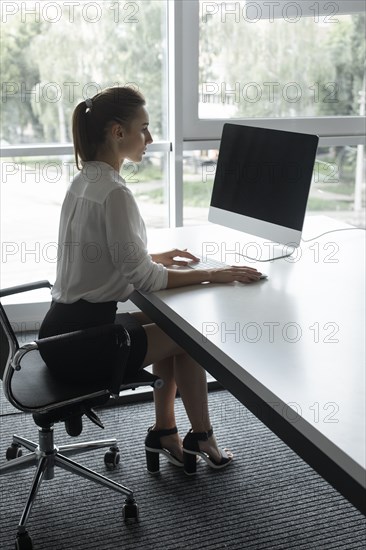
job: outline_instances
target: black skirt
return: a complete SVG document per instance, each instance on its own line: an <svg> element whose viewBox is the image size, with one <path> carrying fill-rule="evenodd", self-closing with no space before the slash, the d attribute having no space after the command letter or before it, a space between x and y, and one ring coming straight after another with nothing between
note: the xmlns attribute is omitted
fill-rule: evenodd
<svg viewBox="0 0 366 550"><path fill-rule="evenodd" d="M39 332L39 339L94 327L116 323L121 324L127 331L130 337L131 345L127 363L121 372L121 384L125 378L131 378L142 366L147 350L147 338L144 328L130 313L116 314L117 306L116 302L93 303L82 300L70 304L53 302L42 323ZM70 372L66 365L60 366L60 362L56 362L56 368L47 362L48 366L58 378L70 382L70 378L78 382L92 382L100 379L104 372L108 376L108 364L89 362L87 370L80 359L80 367L80 372ZM108 349L105 356L108 357ZM80 350L80 358L82 354Z"/></svg>

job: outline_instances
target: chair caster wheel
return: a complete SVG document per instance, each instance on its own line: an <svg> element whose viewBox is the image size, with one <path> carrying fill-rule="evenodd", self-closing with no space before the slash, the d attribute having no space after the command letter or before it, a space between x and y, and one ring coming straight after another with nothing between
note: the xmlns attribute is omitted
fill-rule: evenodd
<svg viewBox="0 0 366 550"><path fill-rule="evenodd" d="M126 523L134 523L138 521L139 517L139 509L137 504L133 501L134 502L127 503L123 505L122 514L123 514L123 518Z"/></svg>
<svg viewBox="0 0 366 550"><path fill-rule="evenodd" d="M15 550L33 550L33 545L31 537L29 536L27 532L24 533L19 535L18 534L15 543Z"/></svg>
<svg viewBox="0 0 366 550"><path fill-rule="evenodd" d="M8 460L12 460L21 456L22 456L22 451L19 445L17 444L11 444L6 451L6 459Z"/></svg>
<svg viewBox="0 0 366 550"><path fill-rule="evenodd" d="M120 461L120 457L119 448L117 447L110 447L110 450L106 452L104 456L104 460L105 464L108 469L114 469L118 465Z"/></svg>

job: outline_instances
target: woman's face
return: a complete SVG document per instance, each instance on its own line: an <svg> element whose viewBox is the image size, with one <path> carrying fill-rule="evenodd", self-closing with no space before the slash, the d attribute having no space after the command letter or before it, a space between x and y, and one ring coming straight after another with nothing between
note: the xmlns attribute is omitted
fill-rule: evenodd
<svg viewBox="0 0 366 550"><path fill-rule="evenodd" d="M152 143L153 140L148 128L149 124L149 116L146 108L143 106L138 109L136 117L132 120L128 129L124 131L123 148L123 156L134 162L141 162L146 150L147 145Z"/></svg>

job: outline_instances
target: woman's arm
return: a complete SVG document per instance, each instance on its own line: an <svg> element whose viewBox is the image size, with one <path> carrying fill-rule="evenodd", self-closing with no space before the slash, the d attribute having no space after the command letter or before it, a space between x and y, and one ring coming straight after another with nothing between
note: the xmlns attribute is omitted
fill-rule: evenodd
<svg viewBox="0 0 366 550"><path fill-rule="evenodd" d="M181 286L196 285L202 283L230 283L237 281L244 283L253 283L259 280L261 273L252 267L228 267L230 266L218 269L186 269L182 270L176 269L168 269L168 281L167 288L176 288ZM160 263L167 267L175 266L187 266L188 262L181 260L177 260L174 258L185 258L194 262L200 261L186 249L182 250L175 248L159 254L151 254L151 257L154 262Z"/></svg>
<svg viewBox="0 0 366 550"><path fill-rule="evenodd" d="M258 281L261 275L256 269L248 267L224 267L226 268L203 270L192 270L194 269L180 270L168 269L168 279L167 288L173 288L203 283L205 282L214 283L231 283L235 281L248 284Z"/></svg>
<svg viewBox="0 0 366 550"><path fill-rule="evenodd" d="M223 268L203 270L199 269L191 270L192 269L182 270L168 269L168 279L167 288L172 288L197 284L205 282L218 283L229 283L237 281L247 284L259 280L261 273L254 268L246 267L232 267L228 266ZM185 249L183 250L177 249L173 249L167 252L151 255L154 262L160 263L167 267L174 266L187 266L188 262L180 260L175 260L176 257L183 258L193 261L200 260L194 256Z"/></svg>

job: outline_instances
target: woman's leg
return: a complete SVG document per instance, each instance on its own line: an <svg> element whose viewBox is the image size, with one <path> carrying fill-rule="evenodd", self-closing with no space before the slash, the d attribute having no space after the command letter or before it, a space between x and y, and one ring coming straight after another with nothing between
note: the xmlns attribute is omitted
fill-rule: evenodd
<svg viewBox="0 0 366 550"><path fill-rule="evenodd" d="M153 363L153 373L164 381L164 386L160 389L154 391L155 421L154 430L160 430L173 428L176 426L175 411L175 399L177 387L174 375L174 356ZM160 437L160 442L162 446L170 451L179 460L183 461L182 440L178 433L167 436Z"/></svg>
<svg viewBox="0 0 366 550"><path fill-rule="evenodd" d="M176 427L175 410L174 410L177 387L174 376L174 354L182 350L142 312L131 313L139 323L143 325L148 339L148 349L143 366L153 365L153 374L164 380L164 386L158 390L153 389L155 412L155 419L154 430L170 429ZM160 437L161 445L166 448L178 459L183 460L182 440L178 433L167 436Z"/></svg>
<svg viewBox="0 0 366 550"><path fill-rule="evenodd" d="M154 391L154 397L156 416L156 422L155 429L167 429L175 426L174 406L175 396L177 385L193 431L198 432L207 432L211 427L208 406L207 385L206 374L203 368L185 352L165 333L155 324L144 325L148 341L148 349L143 366L153 365L153 372L164 380L165 384L163 389ZM208 453L214 460L219 461L222 455L218 448L214 435L206 441L199 442L200 449ZM165 438L160 441L164 446L167 441L167 448L173 452L172 446L168 445L168 441L174 441L174 447L178 444L176 436L168 436ZM179 458L180 454L177 450L173 453Z"/></svg>
<svg viewBox="0 0 366 550"><path fill-rule="evenodd" d="M212 427L209 413L206 371L186 353L175 356L175 379L181 395L188 416L191 422L193 432L208 432ZM223 455L219 449L214 434L207 440L198 442L200 450L205 452L216 462L220 462ZM232 457L232 453L228 451L224 455Z"/></svg>

